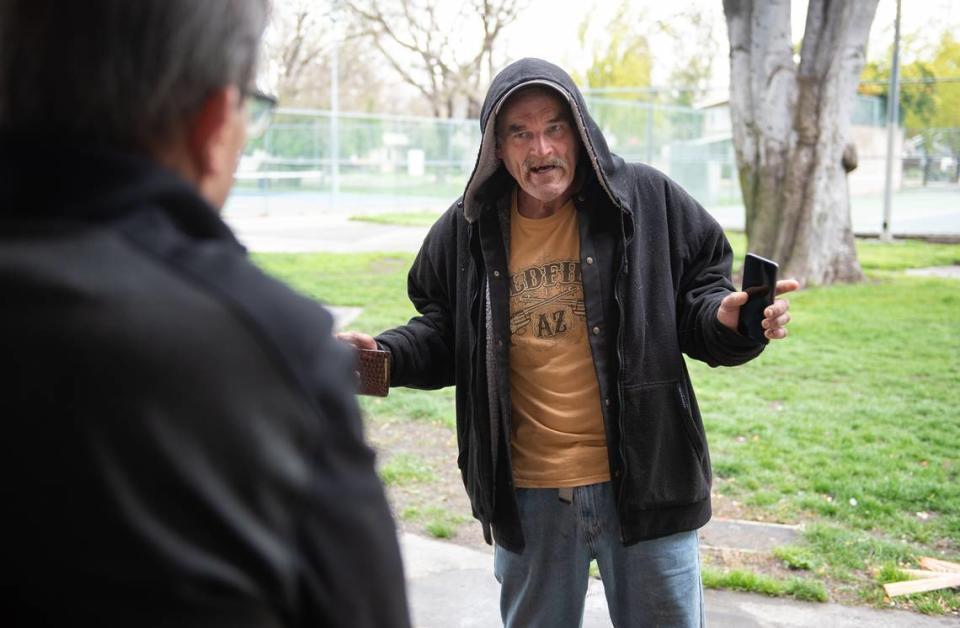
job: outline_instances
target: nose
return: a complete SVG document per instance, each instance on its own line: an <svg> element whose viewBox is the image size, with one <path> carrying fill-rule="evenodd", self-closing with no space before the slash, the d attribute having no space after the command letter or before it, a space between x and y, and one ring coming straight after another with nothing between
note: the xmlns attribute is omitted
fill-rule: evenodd
<svg viewBox="0 0 960 628"><path fill-rule="evenodd" d="M541 133L535 134L535 136L531 149L535 155L546 155L552 152L552 144L545 134Z"/></svg>

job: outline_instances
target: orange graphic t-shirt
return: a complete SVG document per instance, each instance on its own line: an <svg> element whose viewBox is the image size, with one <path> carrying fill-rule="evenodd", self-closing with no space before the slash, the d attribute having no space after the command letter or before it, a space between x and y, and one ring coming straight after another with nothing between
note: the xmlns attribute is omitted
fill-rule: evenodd
<svg viewBox="0 0 960 628"><path fill-rule="evenodd" d="M515 192L511 212L510 261L510 374L513 415L511 441L514 481L517 487L547 488L580 486L609 480L610 476L598 383L587 334L586 317L580 268L579 236L576 211L572 200L549 217L538 219L526 218L519 214Z"/></svg>

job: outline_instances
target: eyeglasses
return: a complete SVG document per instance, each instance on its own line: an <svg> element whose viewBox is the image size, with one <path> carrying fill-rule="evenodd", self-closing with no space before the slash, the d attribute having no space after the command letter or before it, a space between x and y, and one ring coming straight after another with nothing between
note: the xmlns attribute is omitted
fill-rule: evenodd
<svg viewBox="0 0 960 628"><path fill-rule="evenodd" d="M258 89L254 88L245 94L246 114L246 134L248 139L254 139L262 135L269 126L273 112L277 105L277 98L271 95L265 93Z"/></svg>

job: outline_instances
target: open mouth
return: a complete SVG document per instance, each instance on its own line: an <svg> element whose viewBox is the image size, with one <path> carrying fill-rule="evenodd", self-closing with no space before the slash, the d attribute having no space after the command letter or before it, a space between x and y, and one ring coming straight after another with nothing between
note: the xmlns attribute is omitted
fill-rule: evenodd
<svg viewBox="0 0 960 628"><path fill-rule="evenodd" d="M540 174L548 172L555 169L558 166L552 165L544 165L542 166L532 167L528 170L535 174Z"/></svg>

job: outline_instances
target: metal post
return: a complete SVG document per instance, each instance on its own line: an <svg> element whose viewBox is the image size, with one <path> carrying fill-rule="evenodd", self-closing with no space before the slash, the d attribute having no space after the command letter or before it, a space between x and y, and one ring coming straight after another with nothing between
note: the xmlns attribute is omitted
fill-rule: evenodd
<svg viewBox="0 0 960 628"><path fill-rule="evenodd" d="M454 161L453 156L453 136L455 129L455 125L460 123L451 121L446 124L446 142L447 152L446 159L447 163L441 171L443 174L441 181L445 183L449 175L453 175L453 165Z"/></svg>
<svg viewBox="0 0 960 628"><path fill-rule="evenodd" d="M652 165L653 159L653 103L649 101L646 104L646 126L645 130L646 158L646 162L648 165Z"/></svg>
<svg viewBox="0 0 960 628"><path fill-rule="evenodd" d="M331 62L331 73L330 77L331 83L330 110L330 154L331 176L331 204L334 210L337 206L340 185L339 176L339 99L338 89L339 75L338 63L339 33L336 12L339 4L335 1L332 8L333 32L333 40Z"/></svg>
<svg viewBox="0 0 960 628"><path fill-rule="evenodd" d="M888 130L886 164L886 175L884 197L884 209L881 239L888 242L892 241L891 225L894 155L895 136L899 125L898 105L899 95L899 54L900 32L901 1L897 0L897 7L895 25L895 34L888 97Z"/></svg>

